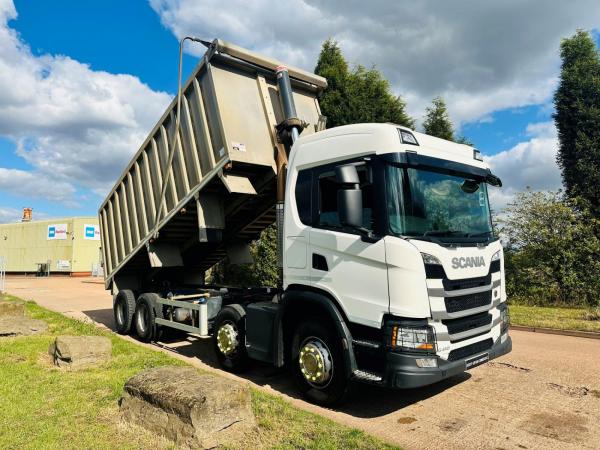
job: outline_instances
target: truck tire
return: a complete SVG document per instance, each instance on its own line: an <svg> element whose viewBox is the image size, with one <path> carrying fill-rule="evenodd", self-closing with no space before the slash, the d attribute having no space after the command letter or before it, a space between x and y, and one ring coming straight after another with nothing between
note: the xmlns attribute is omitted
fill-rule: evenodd
<svg viewBox="0 0 600 450"><path fill-rule="evenodd" d="M116 332L123 335L130 331L133 316L135 311L136 303L134 293L130 290L120 290L116 295L114 300L113 309L115 324Z"/></svg>
<svg viewBox="0 0 600 450"><path fill-rule="evenodd" d="M291 368L293 377L301 392L310 402L325 406L329 406L343 402L347 396L350 389L350 381L346 374L341 340L331 326L327 326L323 321L316 318L307 318L298 324L292 340L291 353Z"/></svg>
<svg viewBox="0 0 600 450"><path fill-rule="evenodd" d="M155 305L154 298L155 294L147 293L141 295L137 303L133 320L137 337L143 342L149 342L154 339L156 326L155 321L156 315L154 309Z"/></svg>
<svg viewBox="0 0 600 450"><path fill-rule="evenodd" d="M241 305L229 305L222 308L215 319L213 335L213 344L216 356L222 368L229 372L238 373L242 372L249 366L249 359L245 344L245 312Z"/></svg>

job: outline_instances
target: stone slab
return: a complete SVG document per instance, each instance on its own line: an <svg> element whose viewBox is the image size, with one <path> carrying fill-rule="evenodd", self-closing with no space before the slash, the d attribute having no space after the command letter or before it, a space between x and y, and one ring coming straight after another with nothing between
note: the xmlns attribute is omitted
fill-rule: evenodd
<svg viewBox="0 0 600 450"><path fill-rule="evenodd" d="M112 344L109 338L101 336L58 336L52 343L49 348L49 353L52 358L55 365L62 368L76 369L92 367L104 363L110 359L112 355Z"/></svg>
<svg viewBox="0 0 600 450"><path fill-rule="evenodd" d="M120 405L123 420L136 424L174 441L177 445L192 448L213 448L218 446L243 443L244 436L257 426L252 410L250 389L247 384L209 374L201 374L195 368L169 367L150 369L139 373L126 382Z"/></svg>

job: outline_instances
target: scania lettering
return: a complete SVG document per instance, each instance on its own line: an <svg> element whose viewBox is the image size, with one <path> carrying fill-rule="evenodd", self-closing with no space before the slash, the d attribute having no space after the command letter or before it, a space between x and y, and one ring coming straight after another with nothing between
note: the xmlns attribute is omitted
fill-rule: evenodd
<svg viewBox="0 0 600 450"><path fill-rule="evenodd" d="M352 384L362 382L394 389L417 388L451 377L510 351L502 246L493 232L487 191L502 185L474 148L432 137L395 124L358 124L326 129L317 98L327 84L324 78L217 39L211 42L185 38L208 47L205 55L133 158L99 209L106 287L114 293L114 314L117 332L134 334L143 341L159 340L164 331L174 327L211 342L222 368L241 373L254 360L288 368L302 393L312 402L328 405L344 400ZM278 286L242 288L208 284L208 271L226 257L231 265L251 263L249 244L274 222L277 227Z"/></svg>
<svg viewBox="0 0 600 450"><path fill-rule="evenodd" d="M452 259L452 265L454 269L459 268L477 267L481 267L485 266L485 261L483 257L456 257Z"/></svg>

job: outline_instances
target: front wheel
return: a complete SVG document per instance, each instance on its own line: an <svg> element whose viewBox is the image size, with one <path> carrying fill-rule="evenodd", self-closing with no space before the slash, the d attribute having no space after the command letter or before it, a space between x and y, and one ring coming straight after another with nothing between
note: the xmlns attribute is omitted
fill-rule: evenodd
<svg viewBox="0 0 600 450"><path fill-rule="evenodd" d="M341 340L332 329L316 319L308 319L298 324L292 341L291 368L295 381L303 395L310 401L317 404L327 406L342 402L346 397L349 391L350 383L346 373Z"/></svg>

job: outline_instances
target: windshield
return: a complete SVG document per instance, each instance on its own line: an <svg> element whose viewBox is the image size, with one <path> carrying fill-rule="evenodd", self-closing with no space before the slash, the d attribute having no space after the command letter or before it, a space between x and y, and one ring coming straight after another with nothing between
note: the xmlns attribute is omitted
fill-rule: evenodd
<svg viewBox="0 0 600 450"><path fill-rule="evenodd" d="M467 176L458 176L430 170L386 164L386 200L390 232L397 235L443 238L448 237L469 238L478 237L489 238L492 234L492 230L486 182Z"/></svg>

